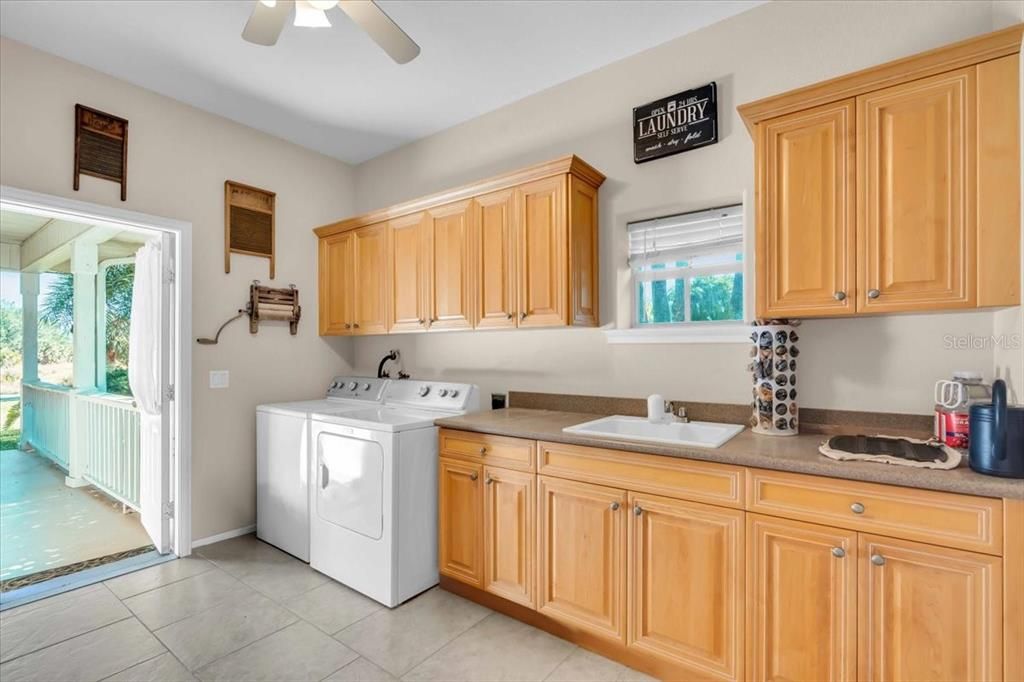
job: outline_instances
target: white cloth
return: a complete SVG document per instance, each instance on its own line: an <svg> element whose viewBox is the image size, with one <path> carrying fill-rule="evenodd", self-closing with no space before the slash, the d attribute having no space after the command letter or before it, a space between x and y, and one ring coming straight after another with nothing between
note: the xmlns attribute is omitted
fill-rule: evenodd
<svg viewBox="0 0 1024 682"><path fill-rule="evenodd" d="M128 378L135 401L140 411L140 502L143 526L157 543L162 528L162 484L161 410L162 405L161 366L161 249L159 240L150 240L136 252L129 339Z"/></svg>

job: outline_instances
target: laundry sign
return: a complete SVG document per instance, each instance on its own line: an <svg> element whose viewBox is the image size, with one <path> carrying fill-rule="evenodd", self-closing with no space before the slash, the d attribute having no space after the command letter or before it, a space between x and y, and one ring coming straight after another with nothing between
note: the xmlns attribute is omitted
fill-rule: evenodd
<svg viewBox="0 0 1024 682"><path fill-rule="evenodd" d="M706 85L651 102L633 109L634 151L634 163L641 163L718 142L717 111L717 91L715 81Z"/></svg>

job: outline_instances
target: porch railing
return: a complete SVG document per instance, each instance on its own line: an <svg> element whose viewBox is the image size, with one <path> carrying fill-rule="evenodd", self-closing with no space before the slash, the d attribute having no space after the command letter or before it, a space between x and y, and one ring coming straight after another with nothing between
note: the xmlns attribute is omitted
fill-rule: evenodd
<svg viewBox="0 0 1024 682"><path fill-rule="evenodd" d="M139 412L130 398L105 394L82 394L74 396L73 407L75 411L74 430L76 442L82 449L83 477L98 488L132 508L139 510L140 470L140 453Z"/></svg>
<svg viewBox="0 0 1024 682"><path fill-rule="evenodd" d="M36 384L23 384L23 439L39 452L73 475L78 475L107 494L133 509L139 510L140 476L140 448L139 413L131 398L104 393L91 392L81 393L62 388Z"/></svg>
<svg viewBox="0 0 1024 682"><path fill-rule="evenodd" d="M22 440L29 443L35 450L67 471L69 465L70 443L71 395L70 390L54 386L35 384L22 384Z"/></svg>

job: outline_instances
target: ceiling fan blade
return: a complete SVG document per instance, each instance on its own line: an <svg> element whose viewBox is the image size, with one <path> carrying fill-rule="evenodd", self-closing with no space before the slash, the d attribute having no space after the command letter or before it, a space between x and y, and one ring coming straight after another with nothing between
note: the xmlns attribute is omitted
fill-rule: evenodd
<svg viewBox="0 0 1024 682"><path fill-rule="evenodd" d="M420 48L373 0L340 0L338 6L358 25L397 63L404 64L415 58L420 52Z"/></svg>
<svg viewBox="0 0 1024 682"><path fill-rule="evenodd" d="M274 6L270 7L258 0L254 4L254 9L243 30L242 35L243 39L252 43L265 46L273 46L277 41L293 5L293 0L277 0Z"/></svg>

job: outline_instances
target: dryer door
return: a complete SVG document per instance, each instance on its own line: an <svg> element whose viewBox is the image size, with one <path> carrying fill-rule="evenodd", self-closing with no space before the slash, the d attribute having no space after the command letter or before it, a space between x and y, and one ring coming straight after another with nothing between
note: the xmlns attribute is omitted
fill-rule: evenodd
<svg viewBox="0 0 1024 682"><path fill-rule="evenodd" d="M318 434L316 513L323 520L375 540L381 539L383 532L384 481L384 450L378 442L323 431Z"/></svg>

